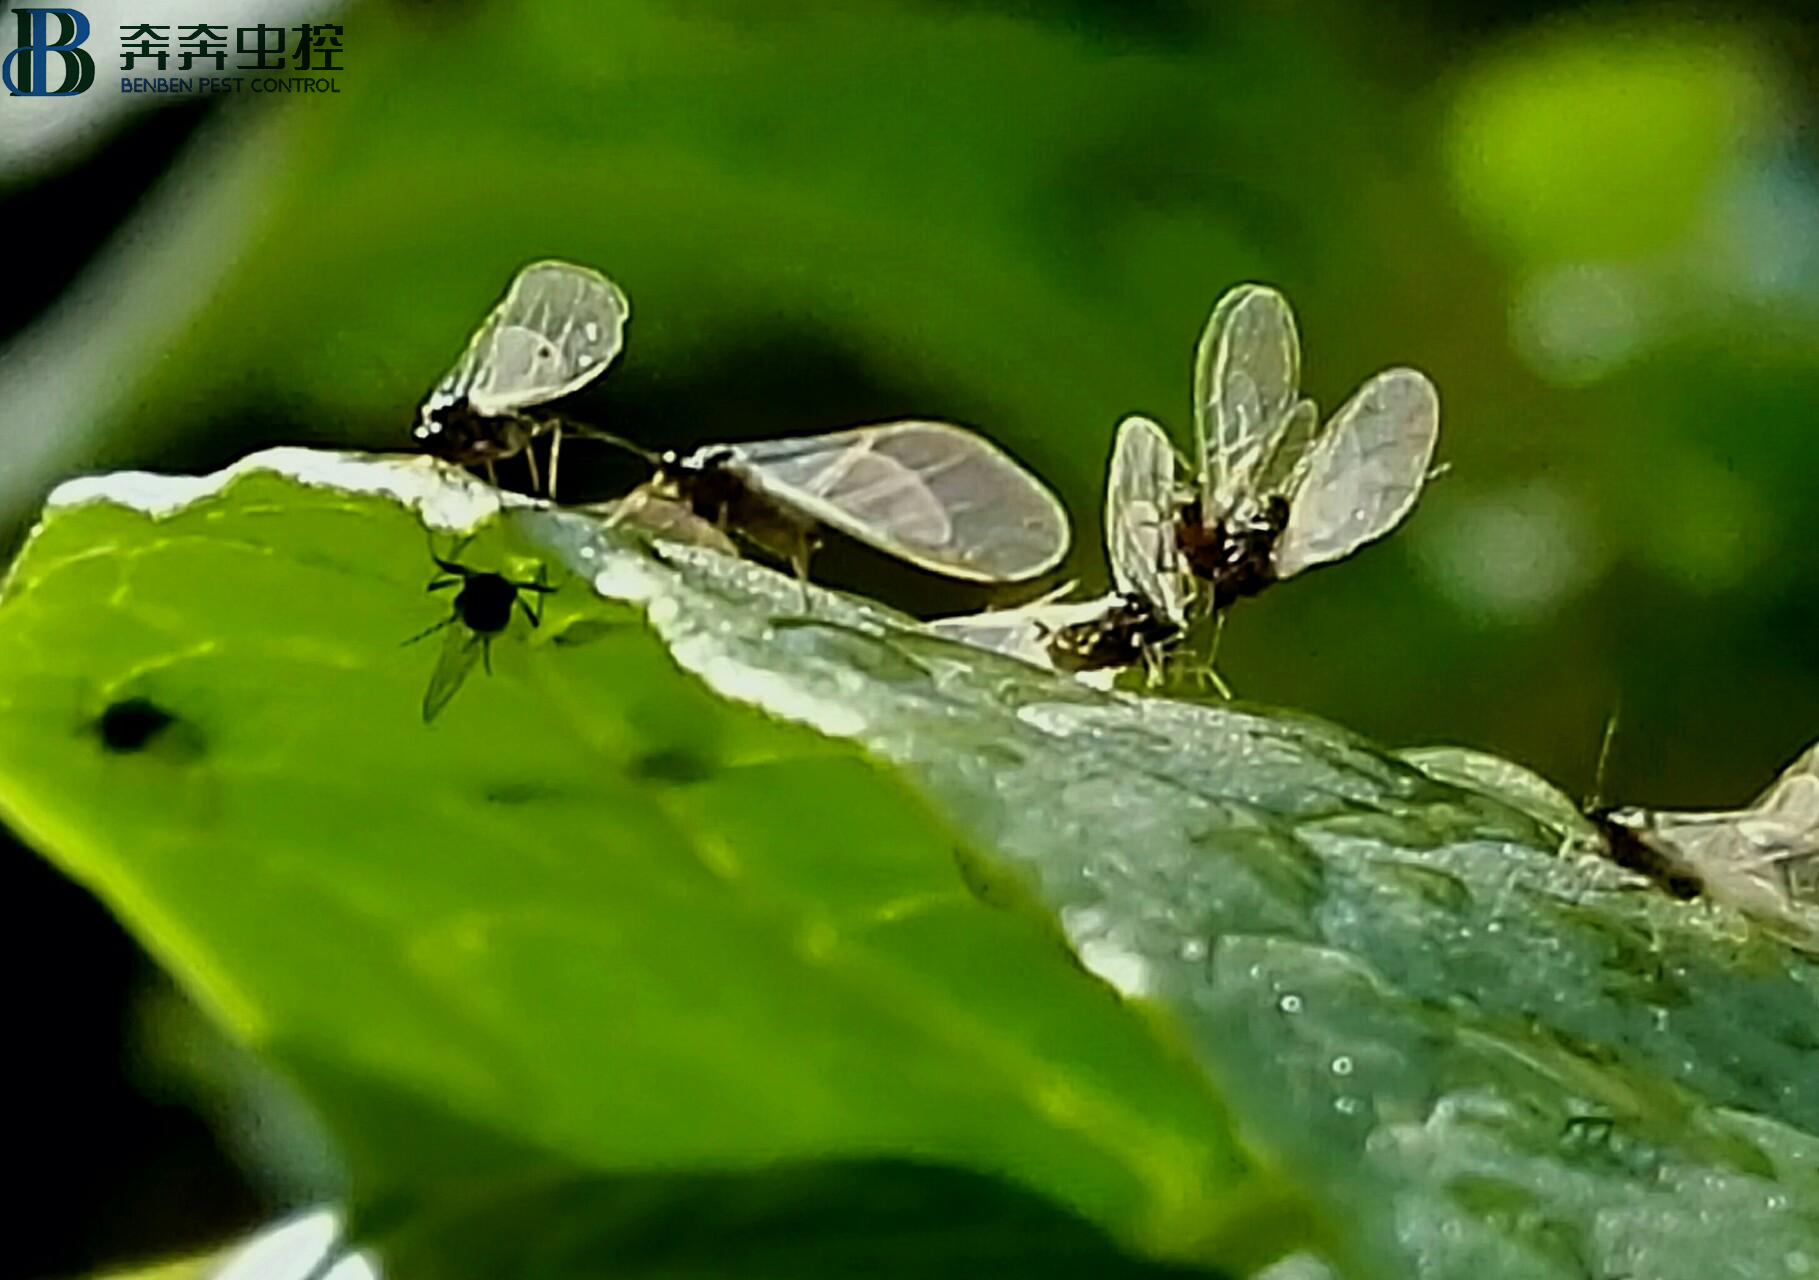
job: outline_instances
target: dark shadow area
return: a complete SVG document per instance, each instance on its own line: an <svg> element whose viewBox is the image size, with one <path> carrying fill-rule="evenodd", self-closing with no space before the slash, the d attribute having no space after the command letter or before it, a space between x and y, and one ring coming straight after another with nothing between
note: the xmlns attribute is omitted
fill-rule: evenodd
<svg viewBox="0 0 1819 1280"><path fill-rule="evenodd" d="M1049 1280L1181 1280L1226 1273L1141 1260L1121 1250L1094 1226L1035 1196L991 1178L935 1166L880 1160L787 1165L756 1172L683 1174L545 1181L478 1195L389 1233L380 1248L387 1275L452 1280L479 1275L535 1275L541 1280L581 1280L585 1277L726 1278L917 1280L943 1276L1038 1277Z"/></svg>
<svg viewBox="0 0 1819 1280"><path fill-rule="evenodd" d="M5 288L0 289L0 345L27 325L68 287L139 204L209 114L213 104L209 99L180 100L132 121L71 168L56 170L37 182L9 188L0 184L0 224L7 244ZM12 24L11 6L0 6L0 21ZM10 29L5 48L12 48Z"/></svg>
<svg viewBox="0 0 1819 1280"><path fill-rule="evenodd" d="M9 980L6 1040L7 1154L19 1176L7 1198L8 1246L4 1275L22 1277L77 1276L130 1259L206 1246L272 1211L232 1165L202 1119L182 1103L145 1089L140 1072L127 1070L136 1050L128 1030L136 996L157 979L149 961L89 894L62 877L0 829L0 961Z"/></svg>

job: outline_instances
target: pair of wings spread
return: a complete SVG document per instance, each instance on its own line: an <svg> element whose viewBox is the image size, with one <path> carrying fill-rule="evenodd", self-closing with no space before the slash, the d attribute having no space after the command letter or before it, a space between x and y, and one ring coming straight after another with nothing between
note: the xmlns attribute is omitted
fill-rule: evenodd
<svg viewBox="0 0 1819 1280"><path fill-rule="evenodd" d="M911 562L945 575L985 582L1015 582L1038 576L1060 564L1072 538L1065 510L1051 492L994 444L962 428L942 422L905 420L815 436L717 446L696 454L693 463L711 457L773 500ZM621 348L630 306L624 294L602 274L583 267L550 260L525 267L421 409L425 421L437 410L461 400L481 416L510 416L573 393L600 375Z"/></svg>
<svg viewBox="0 0 1819 1280"><path fill-rule="evenodd" d="M1106 547L1117 592L1146 601L1164 619L1184 624L1197 584L1176 540L1183 496L1195 496L1208 524L1253 518L1272 495L1288 502L1288 519L1270 552L1275 576L1285 578L1348 555L1399 525L1415 502L1432 462L1439 426L1438 394L1425 374L1401 367L1374 376L1321 427L1314 402L1299 395L1299 344L1292 313L1281 295L1263 286L1245 285L1228 292L1215 309L1196 354L1195 409L1198 472L1191 489L1179 479L1177 456L1165 431L1151 419L1133 416L1119 424L1109 470L1105 510Z"/></svg>
<svg viewBox="0 0 1819 1280"><path fill-rule="evenodd" d="M1395 369L1375 376L1320 430L1314 404L1299 395L1299 343L1292 314L1281 294L1248 284L1227 292L1214 311L1196 356L1195 400L1201 510L1208 522L1242 515L1244 506L1272 492L1289 500L1289 517L1272 555L1277 577L1343 557L1394 527L1413 504L1431 460L1438 429L1438 401L1431 382L1415 370ZM1013 582L1039 576L1061 563L1071 539L1066 512L1050 491L988 440L947 423L910 420L809 437L735 444L710 451L758 491L833 527L933 571L970 580ZM601 374L622 348L630 308L624 293L598 271L550 260L525 267L425 404L425 413L461 399L482 416L515 414L575 392ZM1160 426L1132 417L1119 430L1109 481L1106 548L1119 590L1143 597L1170 618L1183 616L1194 586L1175 548L1174 517L1181 496L1173 450Z"/></svg>

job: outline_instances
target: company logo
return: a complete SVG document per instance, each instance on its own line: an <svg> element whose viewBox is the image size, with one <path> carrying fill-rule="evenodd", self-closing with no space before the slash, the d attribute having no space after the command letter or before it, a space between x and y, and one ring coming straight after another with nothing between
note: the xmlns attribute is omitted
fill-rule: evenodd
<svg viewBox="0 0 1819 1280"><path fill-rule="evenodd" d="M68 96L81 93L93 85L96 68L92 56L79 47L90 37L89 19L78 10L58 8L21 8L16 10L18 26L18 47L0 61L0 80L12 96ZM61 87L49 88L47 72L51 53L61 58ZM54 41L50 36L50 18L57 18L60 32Z"/></svg>

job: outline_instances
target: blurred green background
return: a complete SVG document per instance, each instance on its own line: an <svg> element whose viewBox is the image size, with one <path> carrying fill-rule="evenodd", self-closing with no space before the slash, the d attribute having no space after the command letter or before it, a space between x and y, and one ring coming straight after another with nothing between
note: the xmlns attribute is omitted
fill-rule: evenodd
<svg viewBox="0 0 1819 1280"><path fill-rule="evenodd" d="M796 433L897 416L944 416L986 429L1056 485L1077 517L1076 573L1094 590L1105 578L1097 525L1104 460L1116 419L1143 410L1187 441L1189 356L1214 297L1235 281L1261 279L1285 291L1302 319L1306 388L1330 409L1377 368L1413 363L1442 389L1444 476L1390 541L1239 607L1225 633L1222 668L1243 697L1324 714L1392 745L1458 741L1509 756L1587 794L1607 716L1622 707L1605 798L1687 808L1741 803L1819 732L1819 503L1819 159L1813 144L1819 22L1808 3L1706 6L1070 0L1066 3L502 3L345 5L346 55L337 95L182 102L119 124L117 134L0 168L0 214L21 270L0 313L0 413L11 461L0 461L0 520L17 540L50 485L83 469L213 467L267 443L405 449L414 406L521 263L547 255L598 265L626 288L634 309L625 353L575 411L652 445ZM134 992L155 991L92 905L15 852L3 880L14 971L37 974L19 1022L30 1042L64 1046L28 1066L28 1086L51 1101L22 1274L48 1274L194 1239L307 1187L299 1157L220 1150L181 1093L147 1083L147 1065L196 1055L170 1010L148 1020ZM981 602L863 558L834 558L832 580L930 614ZM565 459L565 497L606 496L636 475L577 447ZM193 1178L191 1200L172 1202L170 1178Z"/></svg>

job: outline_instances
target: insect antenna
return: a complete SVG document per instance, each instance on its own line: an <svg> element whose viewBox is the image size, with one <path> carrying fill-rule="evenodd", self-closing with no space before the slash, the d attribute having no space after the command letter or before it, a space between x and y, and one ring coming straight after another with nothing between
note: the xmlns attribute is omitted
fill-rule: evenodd
<svg viewBox="0 0 1819 1280"><path fill-rule="evenodd" d="M565 420L557 420L556 429L566 428L578 437L595 440L617 447L638 457L655 468L662 464L662 455L615 434L587 425Z"/></svg>
<svg viewBox="0 0 1819 1280"><path fill-rule="evenodd" d="M521 608L532 627L540 626L543 612L545 595L558 589L547 582L545 567L540 561L537 570L537 579L532 581L508 580L511 586L519 592L533 592L537 603L534 610L531 605L522 595L515 595L514 603Z"/></svg>
<svg viewBox="0 0 1819 1280"><path fill-rule="evenodd" d="M1607 717L1595 766L1592 792L1583 807L1586 812L1593 812L1603 807L1605 786L1609 762L1620 720L1621 704L1620 699Z"/></svg>
<svg viewBox="0 0 1819 1280"><path fill-rule="evenodd" d="M434 532L425 528L426 541L431 560L442 572L464 580L472 571L459 563L459 557L476 535L472 531L462 537L455 543L446 559L436 552Z"/></svg>

